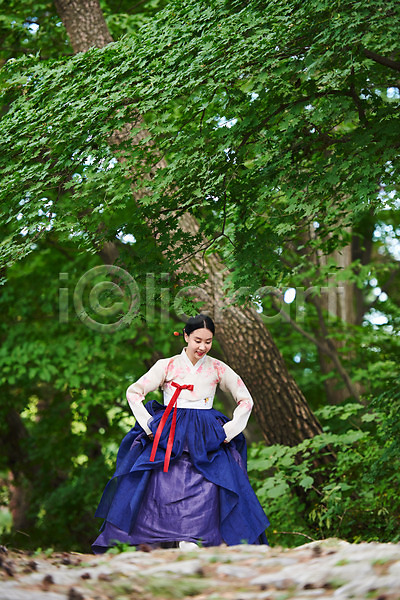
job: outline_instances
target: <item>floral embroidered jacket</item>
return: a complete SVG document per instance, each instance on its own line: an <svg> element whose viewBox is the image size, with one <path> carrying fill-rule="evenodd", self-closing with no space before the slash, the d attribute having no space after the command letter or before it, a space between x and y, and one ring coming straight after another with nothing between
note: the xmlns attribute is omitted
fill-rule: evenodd
<svg viewBox="0 0 400 600"><path fill-rule="evenodd" d="M221 361L206 355L193 365L183 349L181 354L157 361L146 374L137 381L129 386L126 393L129 404L136 419L148 435L151 431L147 424L151 417L143 404L146 394L161 387L164 397L164 404L167 405L176 388L171 385L172 381L179 384L193 384L193 391L185 389L181 391L177 404L178 408L188 408L207 409L212 407L217 384L224 391L230 392L237 404L232 420L225 423L224 428L228 442L246 427L253 405L252 397L242 380L230 367Z"/></svg>

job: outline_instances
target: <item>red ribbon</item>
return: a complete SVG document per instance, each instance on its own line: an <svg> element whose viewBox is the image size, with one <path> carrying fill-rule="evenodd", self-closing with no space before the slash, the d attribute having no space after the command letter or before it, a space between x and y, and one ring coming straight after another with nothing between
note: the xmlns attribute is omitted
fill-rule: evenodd
<svg viewBox="0 0 400 600"><path fill-rule="evenodd" d="M150 457L150 461L154 462L157 449L160 437L172 408L174 409L168 440L165 458L164 461L164 472L168 472L168 471L173 444L176 426L177 410L177 402L180 392L184 389L192 391L194 386L192 384L186 385L180 385L171 381L171 385L176 388L174 393L165 410L156 432L154 439Z"/></svg>

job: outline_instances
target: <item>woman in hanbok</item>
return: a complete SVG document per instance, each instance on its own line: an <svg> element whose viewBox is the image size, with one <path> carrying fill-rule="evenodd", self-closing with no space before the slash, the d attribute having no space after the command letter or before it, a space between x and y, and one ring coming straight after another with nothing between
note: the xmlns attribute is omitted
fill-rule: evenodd
<svg viewBox="0 0 400 600"><path fill-rule="evenodd" d="M251 395L240 377L226 364L209 356L215 329L213 321L207 315L198 315L189 319L183 331L187 345L179 355L157 361L149 371L127 389L128 402L136 419L136 425L123 439L117 457L116 471L106 487L95 515L104 519L100 534L92 546L94 553L103 552L118 542L135 546L145 544L154 547L174 547L189 548L198 545L207 546L268 543L264 532L269 522L249 482L246 467L246 443L243 433L253 406ZM231 420L212 407L217 384L223 390L231 393L237 404ZM146 395L160 387L163 391L163 404L153 400L143 405Z"/></svg>

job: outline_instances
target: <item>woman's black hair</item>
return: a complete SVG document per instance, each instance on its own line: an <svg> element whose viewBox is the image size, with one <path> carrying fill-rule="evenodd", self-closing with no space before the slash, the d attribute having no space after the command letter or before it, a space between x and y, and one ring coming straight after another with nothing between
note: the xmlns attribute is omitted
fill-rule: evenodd
<svg viewBox="0 0 400 600"><path fill-rule="evenodd" d="M188 336L197 329L205 328L211 331L214 336L215 332L215 326L213 321L208 315L200 314L189 318L183 330Z"/></svg>

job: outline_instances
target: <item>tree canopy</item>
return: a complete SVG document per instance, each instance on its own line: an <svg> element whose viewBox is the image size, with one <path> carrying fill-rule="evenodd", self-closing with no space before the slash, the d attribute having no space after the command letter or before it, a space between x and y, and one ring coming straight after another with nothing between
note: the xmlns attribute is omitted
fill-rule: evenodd
<svg viewBox="0 0 400 600"><path fill-rule="evenodd" d="M297 239L310 224L317 223L318 233L309 243L326 251L346 242L341 232L374 210L391 205L398 181L398 145L399 101L396 83L398 64L390 59L398 41L393 27L399 9L396 2L370 7L363 3L247 3L221 1L208 4L172 3L133 36L125 37L113 45L50 64L32 56L8 62L4 69L4 96L10 106L2 121L3 210L10 225L10 236L3 247L6 258L28 252L33 239L48 226L66 237L75 234L85 248L93 248L100 222L107 222L106 235L110 240L118 233L140 234L144 216L160 234L161 249L175 262L182 254L175 225L180 211L190 209L200 221L202 230L227 260L236 282L253 287L276 282L281 271L280 248ZM136 123L132 136L145 126L152 139L130 149L130 140L110 149L110 135L126 123ZM130 172L149 173L161 154L167 157L167 166L150 178L137 177L136 186L142 197L138 204L132 201ZM117 163L114 156L124 154L124 162ZM137 122L138 114L144 115L144 122Z"/></svg>

